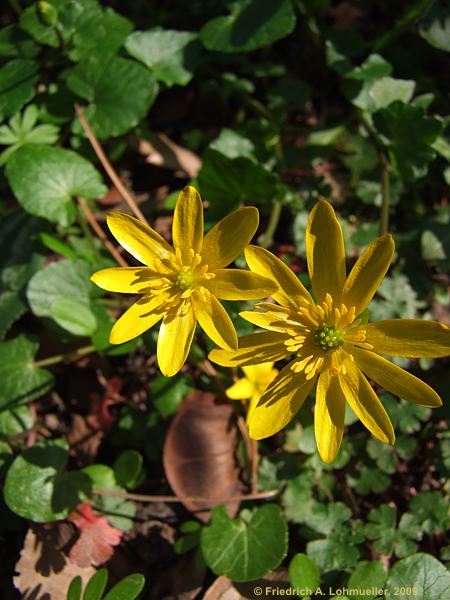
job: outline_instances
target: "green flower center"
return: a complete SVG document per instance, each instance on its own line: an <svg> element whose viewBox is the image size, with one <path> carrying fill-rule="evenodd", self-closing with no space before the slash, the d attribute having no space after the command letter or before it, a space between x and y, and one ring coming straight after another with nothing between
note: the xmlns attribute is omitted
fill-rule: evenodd
<svg viewBox="0 0 450 600"><path fill-rule="evenodd" d="M176 286L180 289L185 291L192 287L195 280L194 272L190 271L183 271L178 274L176 281Z"/></svg>
<svg viewBox="0 0 450 600"><path fill-rule="evenodd" d="M315 332L314 336L316 344L321 347L323 351L329 351L334 350L339 347L343 345L343 335L341 331L335 329L335 327L324 325L319 329Z"/></svg>

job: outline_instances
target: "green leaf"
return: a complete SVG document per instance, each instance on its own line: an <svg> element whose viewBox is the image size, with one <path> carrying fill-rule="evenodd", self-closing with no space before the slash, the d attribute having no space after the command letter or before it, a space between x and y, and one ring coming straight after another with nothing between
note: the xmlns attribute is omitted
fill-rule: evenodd
<svg viewBox="0 0 450 600"><path fill-rule="evenodd" d="M310 559L315 562L322 571L330 571L335 569L340 570L350 568L354 566L358 560L359 556L359 550L353 545L347 543L334 537L328 537L330 538L315 540L307 543L306 548L307 554Z"/></svg>
<svg viewBox="0 0 450 600"><path fill-rule="evenodd" d="M113 490L117 488L117 483L114 471L111 467L103 464L93 464L85 467L81 470L90 478L93 489Z"/></svg>
<svg viewBox="0 0 450 600"><path fill-rule="evenodd" d="M368 590L380 590L384 589L387 576L386 570L381 562L375 561L360 563L349 579L346 587L353 591L348 595L356 600L372 600L378 597L377 591L367 593Z"/></svg>
<svg viewBox="0 0 450 600"><path fill-rule="evenodd" d="M373 121L378 133L384 137L391 151L393 160L400 175L406 182L411 182L427 174L428 163L435 158L436 152L431 146L438 136L442 128L442 122L435 118L425 116L423 108L397 101L374 114Z"/></svg>
<svg viewBox="0 0 450 600"><path fill-rule="evenodd" d="M101 139L122 135L138 124L141 119L145 116L156 98L158 87L153 74L146 68L137 62L119 57L114 57L107 61L94 55L83 61L67 72L67 85L76 94L89 102L88 106L85 111L85 115L95 134ZM81 132L81 127L78 123L75 127L77 132Z"/></svg>
<svg viewBox="0 0 450 600"><path fill-rule="evenodd" d="M201 194L207 197L210 203L210 217L218 218L235 209L242 203L247 203L260 205L272 202L277 193L278 176L268 171L262 166L245 157L231 159L212 149L208 149L203 156L203 165L198 177L198 182Z"/></svg>
<svg viewBox="0 0 450 600"><path fill-rule="evenodd" d="M108 571L104 568L98 570L90 579L87 584L83 596L83 600L100 600L102 597L108 581Z"/></svg>
<svg viewBox="0 0 450 600"><path fill-rule="evenodd" d="M213 510L210 524L203 528L201 536L201 546L204 559L213 572L219 575L224 575L235 581L250 581L263 576L270 570L276 568L281 562L287 551L287 524L279 507L273 504L268 504L254 510L243 518L243 512L238 519L231 519L224 507L217 507Z"/></svg>
<svg viewBox="0 0 450 600"><path fill-rule="evenodd" d="M6 503L11 510L20 516L33 521L46 523L65 518L90 490L87 478L80 473L62 474L68 460L68 445L63 439L41 442L26 450L20 455L16 457L8 471L5 483L4 494Z"/></svg>
<svg viewBox="0 0 450 600"><path fill-rule="evenodd" d="M11 407L16 404L22 404L30 401L42 395L53 386L53 375L48 371L34 366L34 361L38 348L38 343L34 342L24 336L20 336L8 341L0 343L0 380L2 384L0 388L0 407Z"/></svg>
<svg viewBox="0 0 450 600"><path fill-rule="evenodd" d="M8 468L13 458L13 451L11 447L8 442L0 438L0 475L3 479Z"/></svg>
<svg viewBox="0 0 450 600"><path fill-rule="evenodd" d="M5 291L0 293L0 340L4 339L6 333L12 324L26 312L27 308L25 304L17 292L13 291Z"/></svg>
<svg viewBox="0 0 450 600"><path fill-rule="evenodd" d="M67 593L66 600L81 600L82 586L82 581L81 576L77 575L79 576L74 577L70 583Z"/></svg>
<svg viewBox="0 0 450 600"><path fill-rule="evenodd" d="M391 569L386 585L387 591L386 597L401 600L409 600L413 597L420 598L420 600L447 600L450 594L450 575L442 563L432 556L424 553L419 553L402 560L398 561Z"/></svg>
<svg viewBox="0 0 450 600"><path fill-rule="evenodd" d="M159 412L163 416L169 416L176 413L179 406L183 400L194 388L190 379L184 374L179 374L173 377L158 376L154 380L151 387L150 396Z"/></svg>
<svg viewBox="0 0 450 600"><path fill-rule="evenodd" d="M348 84L343 86L347 92L353 104L364 111L370 112L374 112L388 106L397 100L406 103L410 101L414 93L416 82L412 80L403 80L390 77L383 77L371 83L363 86L355 96Z"/></svg>
<svg viewBox="0 0 450 600"><path fill-rule="evenodd" d="M252 51L272 43L290 34L295 28L296 18L292 3L288 0L280 0L275 3L270 0L239 0L230 5L231 15L218 17L208 22L202 29L200 33L200 39L208 50L227 52L235 52Z"/></svg>
<svg viewBox="0 0 450 600"><path fill-rule="evenodd" d="M379 552L388 556L392 555L394 551L399 558L415 551L416 547L415 540L420 539L420 529L408 513L403 514L400 520L398 528L396 528L397 512L394 507L384 504L379 507L370 511L369 516L369 521L365 528L366 536L370 539L375 540L373 546Z"/></svg>
<svg viewBox="0 0 450 600"><path fill-rule="evenodd" d="M387 489L390 483L390 478L386 475L378 471L378 469L364 465L357 474L356 472L347 474L347 483L361 495L366 495L372 492L376 493L380 493Z"/></svg>
<svg viewBox="0 0 450 600"><path fill-rule="evenodd" d="M41 317L50 317L55 318L54 309L56 304L56 319L59 324L73 333L76 320L71 322L61 317L65 316L64 310L59 310L58 306L64 309L67 305L67 300L85 307L89 311L90 293L96 292L89 278L94 268L86 262L81 260L64 260L59 262L51 264L35 274L29 282L27 289L27 298L34 315Z"/></svg>
<svg viewBox="0 0 450 600"><path fill-rule="evenodd" d="M432 46L444 51L450 52L450 4L449 0L441 0L434 3L421 22L419 28L420 35Z"/></svg>
<svg viewBox="0 0 450 600"><path fill-rule="evenodd" d="M28 407L25 405L21 405L10 409L0 410L0 433L6 436L10 436L18 434L28 430L33 426L33 418Z"/></svg>
<svg viewBox="0 0 450 600"><path fill-rule="evenodd" d="M74 335L81 336L89 336L95 332L97 326L97 322L95 316L87 305L71 298L58 298L50 305L50 316L54 319L57 324Z"/></svg>
<svg viewBox="0 0 450 600"><path fill-rule="evenodd" d="M94 508L98 509L101 513L105 515L109 523L114 527L127 532L133 527L134 523L133 519L136 514L136 505L132 502L121 497L108 496L105 495L101 496L97 496L96 499ZM124 488L117 486L112 490L122 493L125 492Z"/></svg>
<svg viewBox="0 0 450 600"><path fill-rule="evenodd" d="M41 18L38 9L38 2L36 2L23 10L20 17L20 27L24 30L38 42L56 48L60 45L60 40L56 31L55 28L46 25ZM57 8L63 4L64 0L46 0L51 6Z"/></svg>
<svg viewBox="0 0 450 600"><path fill-rule="evenodd" d="M409 509L413 514L415 518L425 532L429 534L439 534L444 533L450 528L450 519L448 502L439 491L429 491L423 492L412 498L409 505Z"/></svg>
<svg viewBox="0 0 450 600"><path fill-rule="evenodd" d="M64 149L37 144L23 146L16 151L9 160L7 166L7 177L15 195L20 203L27 212L40 216L64 226L69 225L74 221L76 213L75 197L80 196L90 199L104 195L106 190L99 173L88 161L72 151Z"/></svg>
<svg viewBox="0 0 450 600"><path fill-rule="evenodd" d="M111 589L104 598L104 600L133 600L138 597L145 584L145 578L142 574L136 573L124 578Z"/></svg>
<svg viewBox="0 0 450 600"><path fill-rule="evenodd" d="M302 553L297 553L292 559L289 565L289 578L291 583L294 587L306 590L316 590L320 583L320 572L316 564L306 555ZM311 594L304 594L305 596Z"/></svg>
<svg viewBox="0 0 450 600"><path fill-rule="evenodd" d="M133 450L126 450L119 455L114 464L114 473L116 481L121 486L130 489L137 487L144 477L143 464L143 458L140 452Z"/></svg>
<svg viewBox="0 0 450 600"><path fill-rule="evenodd" d="M16 59L10 61L0 68L0 122L6 117L12 115L18 111L32 98L34 91L34 87L38 79L37 71L38 67L36 61L25 59Z"/></svg>
<svg viewBox="0 0 450 600"><path fill-rule="evenodd" d="M39 52L39 48L30 37L15 24L3 27L0 31L0 57L5 58L34 58Z"/></svg>
<svg viewBox="0 0 450 600"><path fill-rule="evenodd" d="M156 79L163 82L168 86L176 85L186 85L193 78L193 70L199 54L199 47L197 43L192 43L198 38L197 33L164 29L157 27L146 31L136 31L128 36L125 47L130 55L144 64L152 71Z"/></svg>
<svg viewBox="0 0 450 600"><path fill-rule="evenodd" d="M210 144L209 148L216 151L230 159L241 157L245 157L256 162L255 147L252 141L235 131L224 127L220 132L219 136Z"/></svg>

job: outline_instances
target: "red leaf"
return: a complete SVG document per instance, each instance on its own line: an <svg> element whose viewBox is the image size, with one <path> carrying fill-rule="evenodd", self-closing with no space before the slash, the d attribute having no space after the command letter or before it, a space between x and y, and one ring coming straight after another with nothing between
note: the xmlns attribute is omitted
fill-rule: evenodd
<svg viewBox="0 0 450 600"><path fill-rule="evenodd" d="M75 510L68 518L78 527L80 535L78 539L69 552L69 556L72 561L79 566L84 567L91 565L100 565L106 562L114 553L114 547L120 543L123 532L113 527L109 524L104 516L98 516L93 512L91 502L87 502L78 506Z"/></svg>

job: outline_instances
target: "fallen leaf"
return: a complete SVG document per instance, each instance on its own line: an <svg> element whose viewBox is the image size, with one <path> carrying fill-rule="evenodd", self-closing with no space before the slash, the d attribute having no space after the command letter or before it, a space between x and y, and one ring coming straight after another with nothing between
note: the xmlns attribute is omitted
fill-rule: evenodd
<svg viewBox="0 0 450 600"><path fill-rule="evenodd" d="M14 578L14 585L21 592L23 600L58 600L65 598L68 587L75 576L81 576L84 585L96 571L93 567L82 568L71 561L64 550L69 538L73 538L73 527L66 523L57 523L50 526L34 526L28 530L21 553L20 558L15 567L17 574Z"/></svg>
<svg viewBox="0 0 450 600"><path fill-rule="evenodd" d="M152 141L140 139L138 143L138 150L140 154L144 155L147 163L166 168L175 171L176 176L195 178L200 170L202 162L198 155L197 155L190 150L175 143L168 136L163 133L159 133L153 137Z"/></svg>
<svg viewBox="0 0 450 600"><path fill-rule="evenodd" d="M100 431L108 432L116 422L116 417L110 412L110 407L125 402L125 398L120 393L123 386L123 380L118 377L113 377L108 380L100 376L99 379L105 388L105 393L102 395L95 393L90 393L90 407L89 414L87 419L90 425L95 429Z"/></svg>
<svg viewBox="0 0 450 600"><path fill-rule="evenodd" d="M208 522L210 512L208 509L220 504L226 504L230 516L234 516L238 511L239 501L226 502L229 497L238 493L240 488L239 471L236 460L237 431L234 418L234 410L230 403L219 403L215 395L205 392L195 391L185 399L178 412L172 421L164 445L163 460L166 476L171 487L189 511L194 512L201 521ZM192 501L192 497L206 499Z"/></svg>
<svg viewBox="0 0 450 600"><path fill-rule="evenodd" d="M69 557L75 564L81 567L86 567L92 565L98 566L106 562L114 554L114 547L120 543L123 532L111 526L105 517L96 515L93 511L91 502L87 502L80 505L69 515L68 519L77 526L80 535L78 539L69 551Z"/></svg>

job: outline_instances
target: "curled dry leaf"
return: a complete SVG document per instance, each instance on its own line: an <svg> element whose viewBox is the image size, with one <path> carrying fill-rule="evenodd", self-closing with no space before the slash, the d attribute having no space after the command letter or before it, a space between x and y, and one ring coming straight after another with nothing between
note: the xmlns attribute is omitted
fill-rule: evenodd
<svg viewBox="0 0 450 600"><path fill-rule="evenodd" d="M21 592L23 600L59 600L65 597L71 581L75 576L81 576L84 585L96 571L93 567L81 567L72 562L64 550L69 537L73 537L73 527L65 523L57 523L46 526L36 526L28 530L21 553L20 558L15 567L17 574L14 578L14 585Z"/></svg>
<svg viewBox="0 0 450 600"><path fill-rule="evenodd" d="M163 451L163 459L166 476L171 487L187 509L195 513L201 521L207 522L210 513L208 509L220 504L225 504L231 517L237 513L239 502L235 501L226 502L228 498L238 493L240 487L239 472L236 462L237 429L235 423L233 407L227 403L220 403L214 394L196 391L187 397L170 425ZM196 500L188 499L199 497L206 500Z"/></svg>

